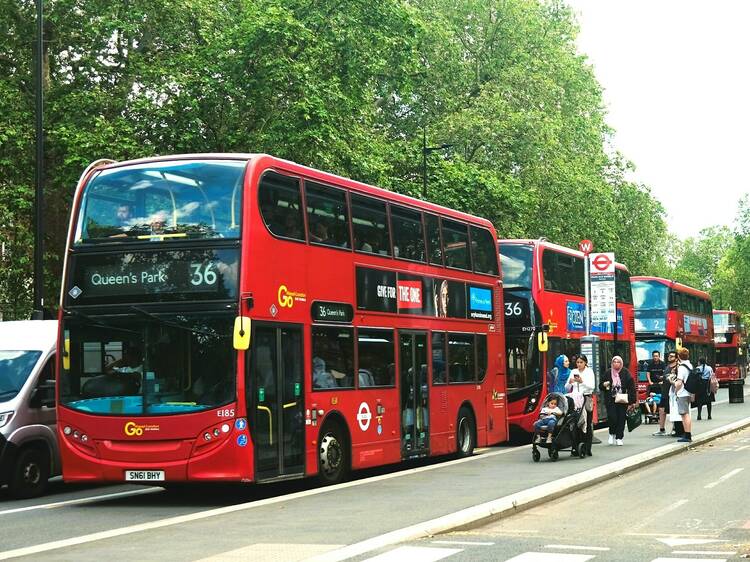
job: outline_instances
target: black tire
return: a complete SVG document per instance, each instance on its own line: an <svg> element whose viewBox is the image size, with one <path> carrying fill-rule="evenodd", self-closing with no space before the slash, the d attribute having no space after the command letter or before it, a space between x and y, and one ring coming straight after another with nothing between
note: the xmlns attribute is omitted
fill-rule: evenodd
<svg viewBox="0 0 750 562"><path fill-rule="evenodd" d="M476 445L476 427L473 415L468 408L462 407L459 412L456 428L456 454L458 458L473 456L473 452Z"/></svg>
<svg viewBox="0 0 750 562"><path fill-rule="evenodd" d="M332 422L326 424L321 431L318 443L318 478L322 484L329 485L342 482L348 474L350 467L350 455L348 443L346 439L345 434L338 423Z"/></svg>
<svg viewBox="0 0 750 562"><path fill-rule="evenodd" d="M34 448L27 448L20 451L12 471L9 483L9 490L11 497L19 499L38 497L43 494L46 488L50 474L50 460L47 452Z"/></svg>
<svg viewBox="0 0 750 562"><path fill-rule="evenodd" d="M539 462L541 458L541 454L539 450L535 448L533 448L532 451L532 458L534 462Z"/></svg>
<svg viewBox="0 0 750 562"><path fill-rule="evenodd" d="M559 457L559 455L558 450L551 446L548 450L548 452L549 456L552 461L557 461Z"/></svg>

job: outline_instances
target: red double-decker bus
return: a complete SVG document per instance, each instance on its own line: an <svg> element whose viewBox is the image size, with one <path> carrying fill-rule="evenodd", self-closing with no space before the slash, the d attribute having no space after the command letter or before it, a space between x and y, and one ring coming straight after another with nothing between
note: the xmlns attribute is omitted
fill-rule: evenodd
<svg viewBox="0 0 750 562"><path fill-rule="evenodd" d="M745 379L747 367L747 347L746 334L739 313L729 310L713 310L715 361L715 373L720 383L725 383L732 380Z"/></svg>
<svg viewBox="0 0 750 562"><path fill-rule="evenodd" d="M340 481L349 470L444 454L470 455L475 448L507 439L502 303L495 231L488 221L265 155L221 154L174 156L119 163L94 163L82 176L75 195L61 297L58 423L64 480L161 483L192 481L258 482L318 475L326 482Z"/></svg>
<svg viewBox="0 0 750 562"><path fill-rule="evenodd" d="M654 277L633 276L631 280L635 310L636 346L638 361L644 364L651 359L653 351L658 351L664 361L666 353L682 346L689 348L691 361L696 364L698 358L705 357L708 364L714 364L714 332L711 300L709 293L666 279Z"/></svg>
<svg viewBox="0 0 750 562"><path fill-rule="evenodd" d="M508 375L508 418L512 439L525 440L533 430L533 424L538 418L541 404L554 383L548 379L557 357L563 353L569 358L580 353L580 340L585 334L585 314L584 253L543 240L499 240L499 247L502 265L506 336L506 351ZM600 336L599 359L600 371L595 373L597 382L615 354L622 356L628 368L635 372L635 341L633 327L633 310L629 272L623 264L616 264L617 323L592 323L592 334ZM536 333L548 326L549 346L547 352L539 352ZM606 411L602 402L598 401L594 419L600 423L606 421Z"/></svg>

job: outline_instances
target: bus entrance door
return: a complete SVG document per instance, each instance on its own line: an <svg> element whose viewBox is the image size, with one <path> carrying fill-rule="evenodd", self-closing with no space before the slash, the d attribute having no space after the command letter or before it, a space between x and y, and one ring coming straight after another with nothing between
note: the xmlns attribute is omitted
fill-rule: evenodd
<svg viewBox="0 0 750 562"><path fill-rule="evenodd" d="M400 380L401 396L401 432L402 458L425 456L429 453L429 395L427 365L427 334L423 332L400 332L399 347Z"/></svg>
<svg viewBox="0 0 750 562"><path fill-rule="evenodd" d="M256 323L253 327L250 368L247 387L247 401L254 445L256 481L304 474L304 429L303 342L301 326L260 324Z"/></svg>

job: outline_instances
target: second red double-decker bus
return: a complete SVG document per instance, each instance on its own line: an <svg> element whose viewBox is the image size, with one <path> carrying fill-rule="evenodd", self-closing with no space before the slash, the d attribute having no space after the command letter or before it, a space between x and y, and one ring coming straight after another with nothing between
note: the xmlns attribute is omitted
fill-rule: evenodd
<svg viewBox="0 0 750 562"><path fill-rule="evenodd" d="M495 231L488 221L264 155L182 155L92 166L83 175L76 194L67 251L61 314L58 423L65 481L125 481L147 483L198 481L261 482L318 475L326 482L340 481L348 470L432 455L471 454L474 447L507 439L502 302Z"/></svg>
<svg viewBox="0 0 750 562"><path fill-rule="evenodd" d="M713 310L715 358L715 373L720 383L725 383L732 380L745 379L747 366L747 347L746 334L739 313L729 310Z"/></svg>
<svg viewBox="0 0 750 562"><path fill-rule="evenodd" d="M659 351L663 360L667 352L683 346L689 349L691 360L695 366L699 357L704 357L709 365L714 363L714 337L711 299L708 293L676 282L661 278L635 276L631 279L635 312L636 349L639 362L651 360L653 351Z"/></svg>
<svg viewBox="0 0 750 562"><path fill-rule="evenodd" d="M512 438L524 441L533 430L533 423L539 418L539 410L546 395L554 385L548 379L557 357L564 353L568 358L581 352L580 340L585 334L585 316L584 253L553 244L544 240L500 240L499 247L503 271L503 286L505 311L509 422ZM600 372L595 373L597 384L602 371L614 355L622 356L628 368L635 372L635 341L633 327L633 309L629 273L623 264L616 264L617 323L592 324L592 333L600 337L599 358ZM549 347L547 352L539 353L536 334L544 327L549 329ZM599 400L594 419L601 423L607 418L604 404Z"/></svg>

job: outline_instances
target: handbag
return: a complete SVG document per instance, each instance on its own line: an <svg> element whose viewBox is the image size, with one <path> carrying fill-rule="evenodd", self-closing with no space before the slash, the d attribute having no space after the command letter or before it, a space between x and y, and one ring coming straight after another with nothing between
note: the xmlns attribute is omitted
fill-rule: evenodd
<svg viewBox="0 0 750 562"><path fill-rule="evenodd" d="M614 400L615 404L629 404L629 398L627 393L617 393L615 394L615 398Z"/></svg>
<svg viewBox="0 0 750 562"><path fill-rule="evenodd" d="M634 408L627 412L626 417L627 428L630 433L636 428L641 425L642 419L641 410L638 408Z"/></svg>
<svg viewBox="0 0 750 562"><path fill-rule="evenodd" d="M718 379L715 374L712 373L709 380L710 393L712 394L716 394L718 392L719 388L719 383Z"/></svg>

